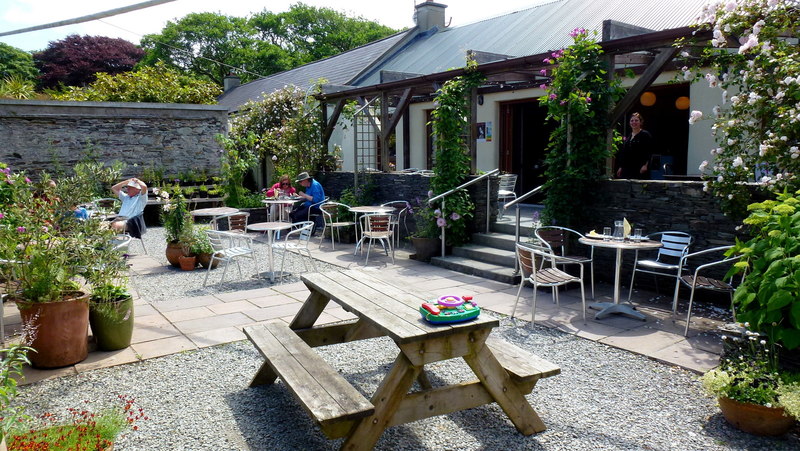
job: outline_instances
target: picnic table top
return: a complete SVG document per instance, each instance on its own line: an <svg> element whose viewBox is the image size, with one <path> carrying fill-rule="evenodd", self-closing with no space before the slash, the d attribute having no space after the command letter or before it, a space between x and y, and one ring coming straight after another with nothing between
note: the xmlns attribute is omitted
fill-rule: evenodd
<svg viewBox="0 0 800 451"><path fill-rule="evenodd" d="M438 294L398 287L369 274L356 270L307 274L300 277L310 290L324 295L371 324L393 339L397 343L406 343L451 335L459 333L467 333L474 330L497 327L500 321L487 315L483 315L471 320L459 323L433 324L423 319L418 309L422 303L450 293L443 292Z"/></svg>

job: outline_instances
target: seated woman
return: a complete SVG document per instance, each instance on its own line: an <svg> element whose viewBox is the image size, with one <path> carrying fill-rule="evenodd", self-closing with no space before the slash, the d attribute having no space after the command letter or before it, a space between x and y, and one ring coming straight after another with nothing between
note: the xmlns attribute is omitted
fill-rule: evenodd
<svg viewBox="0 0 800 451"><path fill-rule="evenodd" d="M119 183L111 187L112 192L121 199L121 205L118 217L111 224L112 229L119 233L128 232L133 238L141 238L141 235L146 231L142 215L147 202L147 187L145 183L135 178L130 178Z"/></svg>
<svg viewBox="0 0 800 451"><path fill-rule="evenodd" d="M270 189L266 191L266 197L274 197L282 195L292 196L292 195L296 194L296 189L291 185L289 177L286 173L280 177L279 182L275 183Z"/></svg>

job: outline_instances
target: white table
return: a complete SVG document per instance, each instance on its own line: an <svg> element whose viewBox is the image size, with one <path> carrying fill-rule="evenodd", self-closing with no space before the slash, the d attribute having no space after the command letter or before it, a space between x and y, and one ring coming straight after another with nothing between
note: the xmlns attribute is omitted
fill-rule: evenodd
<svg viewBox="0 0 800 451"><path fill-rule="evenodd" d="M616 249L616 260L615 269L613 302L598 302L590 304L590 308L600 310L595 316L595 319L602 319L612 314L622 314L634 318L642 320L646 320L646 316L634 309L631 305L619 304L620 286L620 276L623 250L643 250L656 249L662 247L661 241L643 240L639 242L627 241L619 241L588 238L585 237L578 240L580 243L594 247Z"/></svg>
<svg viewBox="0 0 800 451"><path fill-rule="evenodd" d="M250 231L266 233L268 237L268 254L269 268L268 275L270 279L270 282L274 282L275 277L273 252L274 232L281 230L290 229L293 225L288 222L262 222L250 224L246 227Z"/></svg>
<svg viewBox="0 0 800 451"><path fill-rule="evenodd" d="M353 256L358 252L360 248L361 242L358 236L359 224L358 215L373 214L379 214L384 213L388 214L394 212L394 207L384 206L355 206L353 207L349 207L349 211L355 213L356 231L356 239L357 243Z"/></svg>
<svg viewBox="0 0 800 451"><path fill-rule="evenodd" d="M271 211L272 209L272 205L277 205L278 213L278 221L288 222L288 215L285 210L284 205L292 205L296 202L303 199L300 197L292 197L288 198L263 199L262 202L269 207L271 214L270 215L270 219L274 219L275 215Z"/></svg>

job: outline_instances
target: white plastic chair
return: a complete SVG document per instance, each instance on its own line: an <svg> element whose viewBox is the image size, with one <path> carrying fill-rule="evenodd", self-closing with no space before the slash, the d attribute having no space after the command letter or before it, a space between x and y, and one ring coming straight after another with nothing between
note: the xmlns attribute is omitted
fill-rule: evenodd
<svg viewBox="0 0 800 451"><path fill-rule="evenodd" d="M309 243L311 239L314 225L313 221L304 221L292 224L292 228L285 236L283 241L272 244L272 250L279 249L283 251L281 263L280 276L281 280L285 274L283 270L287 254L293 251L300 255L305 268L308 272L308 267L305 260L306 256L310 260L312 268L317 271L314 259L311 254L309 247ZM296 242L292 240L296 237Z"/></svg>
<svg viewBox="0 0 800 451"><path fill-rule="evenodd" d="M531 313L531 323L534 323L538 287L552 287L553 298L558 306L558 287L572 283L579 283L581 287L581 295L584 323L586 323L586 305L583 279L584 271L583 262L553 254L547 247L525 243L527 244L516 243L516 250L517 257L522 274L511 317L514 317L523 285L527 282L531 283L533 287L533 299ZM556 266L565 264L572 264L580 266L580 276L574 276L559 269ZM544 267L549 261L550 267ZM542 262L536 262L538 258Z"/></svg>
<svg viewBox="0 0 800 451"><path fill-rule="evenodd" d="M690 245L693 241L693 237L688 233L676 231L666 231L654 233L647 236L648 239L660 239L662 247L658 249L658 253L656 259L639 259L639 251L636 249L630 286L629 290L628 303L631 300L635 277L637 272L652 274L655 276L661 276L675 278L675 293L677 293L679 287L680 279L679 272L684 261L683 259L688 253Z"/></svg>
<svg viewBox="0 0 800 451"><path fill-rule="evenodd" d="M394 233L392 227L392 215L384 213L363 214L359 219L359 223L361 230L361 237L356 247L356 253L360 248L363 253L363 247L365 240L369 240L369 244L365 261L365 265L367 265L373 241L379 241L383 246L386 253L391 256L392 263L394 263L394 249L392 244Z"/></svg>
<svg viewBox="0 0 800 451"><path fill-rule="evenodd" d="M213 230L206 230L213 251L203 286L206 286L207 280L215 261L223 262L225 263L222 276L219 282L223 282L228 266L228 262L235 261L239 270L240 279L242 277L242 273L240 264L238 260L239 257L247 257L252 259L256 267L256 274L258 274L258 266L253 245L252 237L244 234Z"/></svg>
<svg viewBox="0 0 800 451"><path fill-rule="evenodd" d="M685 255L681 259L680 266L677 277L682 284L691 289L685 327L684 336L688 335L691 313L695 291L697 288L729 293L731 301L731 305L734 317L735 319L735 309L733 305L733 294L735 290L729 278L729 281L715 279L700 275L701 272L709 268L720 265L731 265L741 258L738 256L725 257L724 253L733 247L731 245L727 245L704 250ZM718 260L698 266L692 274L683 274L683 269L688 267L688 261L701 255L714 254L719 254L722 258ZM675 292L673 302L673 314L677 316L677 306L680 286L677 286Z"/></svg>
<svg viewBox="0 0 800 451"><path fill-rule="evenodd" d="M498 201L498 217L502 218L505 210L503 207L505 203L516 199L515 187L518 175L514 174L504 174L499 176Z"/></svg>
<svg viewBox="0 0 800 451"><path fill-rule="evenodd" d="M342 220L341 212L343 209L349 211L350 207L344 204L335 202L327 202L319 206L324 220L324 227L320 236L320 246L324 238L326 228L331 228L331 237L332 249L335 249L335 235L338 235L338 229L346 227L355 227L356 223L354 220Z"/></svg>

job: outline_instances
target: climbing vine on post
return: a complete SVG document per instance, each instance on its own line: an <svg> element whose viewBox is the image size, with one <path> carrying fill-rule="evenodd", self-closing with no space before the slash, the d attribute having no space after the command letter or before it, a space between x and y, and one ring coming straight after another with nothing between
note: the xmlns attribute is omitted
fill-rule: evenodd
<svg viewBox="0 0 800 451"><path fill-rule="evenodd" d="M470 128L471 92L483 82L485 78L477 69L477 63L469 58L465 74L447 81L437 92L435 109L432 113L432 125L435 138L434 175L431 181L431 188L435 196L463 184L470 173L470 157L468 141ZM438 227L447 227L446 240L449 245L459 245L468 241L467 223L472 217L474 205L467 191L463 189L446 197L444 209L439 208L434 212Z"/></svg>
<svg viewBox="0 0 800 451"><path fill-rule="evenodd" d="M615 152L620 139L615 136L610 150L607 145L607 132L611 125L608 118L609 108L625 93L616 79L609 80L608 67L601 48L590 36L587 30L580 28L569 33L575 42L565 49L553 52L544 62L553 65L552 70L542 69L542 76L550 73L551 83L541 87L548 92L538 100L548 109L547 120L556 121L558 125L551 134L545 158L546 194L544 217L544 224L556 223L567 226L583 223L585 219L582 214L584 206L594 182L604 176L605 161Z"/></svg>

